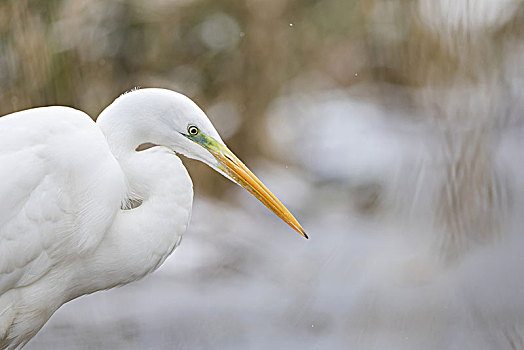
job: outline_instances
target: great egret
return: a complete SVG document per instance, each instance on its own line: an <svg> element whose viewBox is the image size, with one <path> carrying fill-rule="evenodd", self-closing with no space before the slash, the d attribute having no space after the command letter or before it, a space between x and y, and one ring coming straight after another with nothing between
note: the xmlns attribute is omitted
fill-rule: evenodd
<svg viewBox="0 0 524 350"><path fill-rule="evenodd" d="M85 113L71 108L57 106L37 108L10 114L0 119L0 349L22 347L34 336L61 305L82 295L132 282L155 270L179 244L190 219L193 194L191 178L175 152L201 161L246 189L295 230L307 238L300 224L281 203L225 145L204 112L192 101L184 95L165 89L141 89L122 95L103 111L95 124ZM159 146L136 152L137 146L149 142ZM131 208L130 202L141 202L138 207Z"/></svg>

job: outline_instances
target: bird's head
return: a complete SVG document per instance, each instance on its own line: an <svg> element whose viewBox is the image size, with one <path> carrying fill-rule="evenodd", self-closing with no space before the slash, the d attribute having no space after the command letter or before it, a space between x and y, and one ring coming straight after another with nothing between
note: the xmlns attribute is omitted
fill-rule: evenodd
<svg viewBox="0 0 524 350"><path fill-rule="evenodd" d="M307 238L306 234L299 223L289 211L269 190L227 147L204 112L189 98L179 93L170 90L149 88L132 91L121 96L102 113L97 121L109 139L108 133L120 133L119 140L127 139L134 150L140 144L148 142L168 148L187 157L201 161L234 182L246 189L272 211L301 235ZM108 118L109 115L125 116L125 123L119 118ZM109 128L104 125L113 124Z"/></svg>

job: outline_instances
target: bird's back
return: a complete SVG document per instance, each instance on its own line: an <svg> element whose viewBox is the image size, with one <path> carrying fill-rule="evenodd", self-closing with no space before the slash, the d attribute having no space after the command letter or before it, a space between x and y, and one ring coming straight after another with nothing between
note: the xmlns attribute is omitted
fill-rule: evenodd
<svg viewBox="0 0 524 350"><path fill-rule="evenodd" d="M0 340L5 337L9 327L6 323L13 322L12 307L23 287L35 284L59 265L74 261L96 248L120 207L120 202L125 192L125 183L118 164L110 152L105 138L96 125L85 113L66 107L45 107L15 113L0 118Z"/></svg>

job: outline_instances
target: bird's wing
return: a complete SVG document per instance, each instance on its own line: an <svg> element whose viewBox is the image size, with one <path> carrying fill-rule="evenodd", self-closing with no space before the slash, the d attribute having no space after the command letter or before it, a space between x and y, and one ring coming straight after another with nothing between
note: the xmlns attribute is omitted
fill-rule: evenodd
<svg viewBox="0 0 524 350"><path fill-rule="evenodd" d="M19 112L0 118L0 295L10 289L31 284L47 273L57 264L62 264L77 258L95 248L102 238L119 208L125 186L119 166L111 154L104 137L94 122L83 112L64 107L46 107Z"/></svg>

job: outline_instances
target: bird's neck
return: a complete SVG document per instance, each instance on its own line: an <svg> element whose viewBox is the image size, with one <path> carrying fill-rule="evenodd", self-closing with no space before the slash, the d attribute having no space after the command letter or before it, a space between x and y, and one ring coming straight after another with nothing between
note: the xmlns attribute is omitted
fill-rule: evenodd
<svg viewBox="0 0 524 350"><path fill-rule="evenodd" d="M131 282L144 276L159 267L179 243L190 219L193 194L191 179L181 161L173 152L161 147L155 147L141 152L133 152L122 158L118 159L127 178L129 193L133 199L142 201L137 208L118 211L113 224L93 256L93 261L85 268L92 269L86 273L87 278L99 278L93 291L82 290L76 294L84 294L100 289L106 289ZM92 280L88 285L93 286Z"/></svg>

